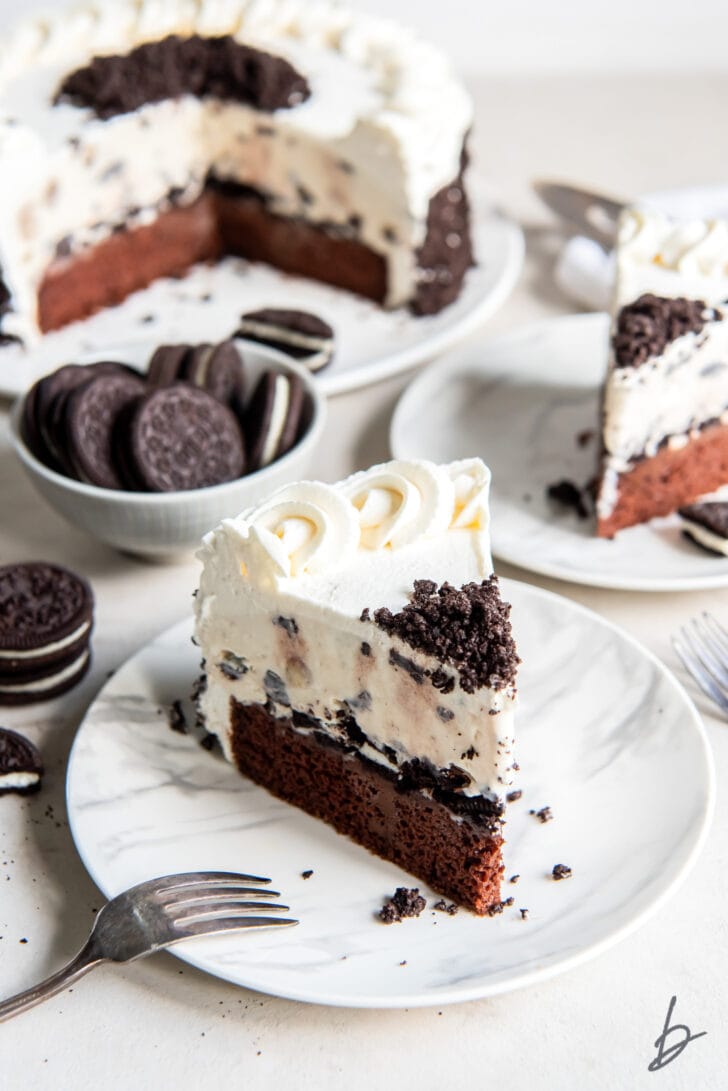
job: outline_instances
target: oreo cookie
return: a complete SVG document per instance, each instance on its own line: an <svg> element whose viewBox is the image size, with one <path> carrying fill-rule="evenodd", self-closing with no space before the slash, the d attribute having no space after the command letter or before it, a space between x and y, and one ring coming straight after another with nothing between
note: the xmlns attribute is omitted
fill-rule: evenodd
<svg viewBox="0 0 728 1091"><path fill-rule="evenodd" d="M35 456L46 465L58 472L69 474L70 470L65 453L65 435L63 427L63 415L67 398L73 390L98 375L114 374L139 375L136 371L127 365L112 361L101 361L88 365L68 364L37 381L29 391L24 400L21 429L24 441Z"/></svg>
<svg viewBox="0 0 728 1091"><path fill-rule="evenodd" d="M129 452L134 475L146 490L164 492L201 488L219 484L240 477L245 469L245 452L243 438L237 419L231 410L202 389L182 382L152 391L140 400L130 419Z"/></svg>
<svg viewBox="0 0 728 1091"><path fill-rule="evenodd" d="M186 361L183 378L187 381L206 390L214 397L235 409L243 404L245 387L243 358L234 342L230 340L216 345L202 344L193 348Z"/></svg>
<svg viewBox="0 0 728 1091"><path fill-rule="evenodd" d="M681 519L684 533L697 544L713 554L720 555L728 555L728 502L715 501L698 503L680 508L678 512Z"/></svg>
<svg viewBox="0 0 728 1091"><path fill-rule="evenodd" d="M73 390L67 398L64 415L67 461L73 473L79 480L99 487L111 489L123 489L123 481L116 464L113 439L115 420L125 407L141 398L146 388L142 379L128 374L101 374Z"/></svg>
<svg viewBox="0 0 728 1091"><path fill-rule="evenodd" d="M247 444L250 470L257 470L271 463L287 452L296 442L302 421L305 396L303 385L298 376L285 374L272 369L262 374L255 388L243 418L243 428Z"/></svg>
<svg viewBox="0 0 728 1091"><path fill-rule="evenodd" d="M4 727L0 727L0 795L12 792L25 795L35 792L40 788L44 769L43 762L40 753L33 743L21 734Z"/></svg>
<svg viewBox="0 0 728 1091"><path fill-rule="evenodd" d="M0 570L0 704L24 704L57 696L71 688L85 674L90 662L89 642L93 623L93 595L87 582L63 567L41 562L3 566Z"/></svg>
<svg viewBox="0 0 728 1091"><path fill-rule="evenodd" d="M183 371L192 346L185 344L175 344L173 345L161 345L154 352L149 362L147 372L147 382L153 386L169 386L183 377Z"/></svg>
<svg viewBox="0 0 728 1091"><path fill-rule="evenodd" d="M235 336L279 350L301 363L311 372L317 372L329 364L333 358L335 342L333 328L322 319L309 312L287 309L266 308L242 314L240 326Z"/></svg>

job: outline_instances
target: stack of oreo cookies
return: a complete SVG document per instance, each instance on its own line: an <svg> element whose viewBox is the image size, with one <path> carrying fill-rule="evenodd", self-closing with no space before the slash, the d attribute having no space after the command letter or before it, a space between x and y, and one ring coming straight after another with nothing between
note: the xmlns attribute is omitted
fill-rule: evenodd
<svg viewBox="0 0 728 1091"><path fill-rule="evenodd" d="M20 705L57 697L71 688L86 674L90 664L90 638L93 625L93 594L87 582L67 569L53 564L38 562L0 566L0 705Z"/></svg>
<svg viewBox="0 0 728 1091"><path fill-rule="evenodd" d="M101 488L137 491L166 492L215 486L256 470L281 457L298 441L304 424L305 391L299 376L271 369L262 375L248 399L243 360L233 340L216 345L162 345L152 355L146 376L124 364L106 361L85 366L67 365L36 382L24 400L22 420L22 435L31 452L54 471Z"/></svg>

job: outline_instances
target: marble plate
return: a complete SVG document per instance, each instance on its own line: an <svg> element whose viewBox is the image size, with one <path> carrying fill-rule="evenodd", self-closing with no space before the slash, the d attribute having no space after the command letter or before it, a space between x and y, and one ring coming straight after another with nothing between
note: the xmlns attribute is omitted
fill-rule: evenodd
<svg viewBox="0 0 728 1091"><path fill-rule="evenodd" d="M501 559L537 573L599 587L643 591L690 590L728 585L728 558L710 555L684 538L676 515L622 531L611 541L594 537L594 523L548 500L546 486L563 478L585 485L594 475L598 454L599 399L607 345L608 319L605 314L565 316L540 322L490 340L470 342L418 376L401 397L392 420L389 443L396 458L428 458L440 463L477 454L487 462L493 473L491 500L493 554Z"/></svg>
<svg viewBox="0 0 728 1091"><path fill-rule="evenodd" d="M219 977L269 994L323 1004L363 1007L425 1006L485 997L542 980L598 954L640 925L665 902L693 864L706 834L713 803L712 761L703 728L694 707L670 673L639 644L592 613L560 597L520 583L503 580L503 593L512 603L516 636L523 660L517 733L523 797L508 808L506 875L521 874L517 884L504 883L504 895L515 899L500 917L480 919L462 910L452 917L432 909L436 897L419 883L429 905L420 918L385 927L374 913L398 885L417 885L410 876L245 780L190 736L171 732L163 709L188 691L199 667L189 622L180 623L143 649L112 677L89 710L75 741L68 771L68 811L75 843L92 877L107 896L154 875L192 869L236 869L270 876L300 922L298 928L187 941L173 950L178 957ZM571 879L555 883L549 875L557 862L573 868ZM543 825L528 810L551 806L554 820Z"/></svg>
<svg viewBox="0 0 728 1091"><path fill-rule="evenodd" d="M478 264L469 271L460 297L440 314L417 319L404 309L388 312L349 293L281 273L269 267L229 258L214 266L198 265L182 280L162 280L128 298L123 304L49 335L30 353L11 345L0 352L0 395L14 396L23 393L40 375L79 356L96 358L106 348L140 342L218 341L236 330L241 312L264 306L281 306L311 311L330 321L337 338L336 357L317 377L325 393L335 394L382 380L437 356L484 322L503 304L517 282L523 262L524 244L521 228L491 208L484 197L476 197L476 214L473 220L473 241Z"/></svg>

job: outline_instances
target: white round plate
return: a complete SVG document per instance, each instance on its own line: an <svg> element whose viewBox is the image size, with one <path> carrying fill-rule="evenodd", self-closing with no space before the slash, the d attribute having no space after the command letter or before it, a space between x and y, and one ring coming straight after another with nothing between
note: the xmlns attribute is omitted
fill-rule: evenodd
<svg viewBox="0 0 728 1091"><path fill-rule="evenodd" d="M269 876L300 923L297 928L190 940L172 949L177 956L219 977L266 993L314 1003L359 1007L425 1006L485 997L539 981L593 957L635 929L673 892L695 860L707 831L713 803L712 761L703 727L693 706L671 674L636 642L592 613L560 597L520 583L503 580L503 595L512 602L515 633L522 659L517 735L523 797L507 809L506 877L520 873L518 885L504 883L503 896L516 899L498 918L479 918L463 910L453 917L433 910L433 893L407 874L249 782L191 737L170 731L164 707L189 691L198 669L198 656L190 641L191 622L180 623L142 650L111 678L90 709L75 740L67 777L68 814L75 843L92 877L107 897L154 875L197 869L229 869ZM420 918L385 927L375 913L398 885L419 886L429 905ZM569 881L554 882L549 873L558 862L574 869ZM550 805L555 819L543 825L528 811Z"/></svg>
<svg viewBox="0 0 728 1091"><path fill-rule="evenodd" d="M622 531L612 540L596 539L593 519L584 519L547 499L546 486L565 478L583 486L595 475L599 451L599 398L606 362L608 319L604 314L566 316L543 321L494 339L473 344L452 353L416 378L403 394L393 416L389 442L395 458L426 458L439 462L480 455L492 470L491 507L492 551L499 558L539 574L599 587L643 591L690 590L728 585L728 558L710 555L684 538L676 515ZM593 433L582 447L577 436L587 430Z"/></svg>
<svg viewBox="0 0 728 1091"><path fill-rule="evenodd" d="M438 315L416 318L404 309L389 312L352 294L310 281L288 276L270 267L229 257L215 266L197 265L181 280L162 279L115 307L47 336L29 353L14 345L0 350L0 395L21 395L41 375L78 357L92 358L118 344L218 341L234 333L242 313L264 306L279 306L310 311L329 321L336 334L336 356L317 378L326 394L340 393L387 378L441 354L485 321L503 304L517 282L523 262L524 244L521 228L477 199L473 221L473 244L478 264L469 271L459 298Z"/></svg>

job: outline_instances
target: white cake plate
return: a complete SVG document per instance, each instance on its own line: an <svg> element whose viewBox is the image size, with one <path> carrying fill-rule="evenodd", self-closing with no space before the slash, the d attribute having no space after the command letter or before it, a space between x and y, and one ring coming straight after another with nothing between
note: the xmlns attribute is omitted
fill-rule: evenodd
<svg viewBox="0 0 728 1091"><path fill-rule="evenodd" d="M522 799L508 807L504 898L512 895L515 903L496 918L479 918L461 909L454 917L432 909L437 896L406 873L252 784L190 736L171 731L164 708L188 692L198 671L198 654L190 642L191 622L180 623L143 649L111 678L92 705L76 737L67 773L68 812L74 841L93 879L108 897L154 875L198 869L229 869L270 876L300 926L286 930L210 937L174 946L175 956L230 982L282 997L322 1004L359 1007L413 1007L469 1000L536 983L594 957L636 929L664 904L693 865L706 835L713 806L713 766L704 730L689 697L660 662L622 631L564 598L505 579L502 594L512 603L515 634L522 659L517 734ZM375 913L399 885L419 886L429 905L419 918L386 927ZM557 862L572 867L572 878L555 883L550 873ZM554 820L542 825L528 810L551 806Z"/></svg>
<svg viewBox="0 0 728 1091"><path fill-rule="evenodd" d="M523 264L524 242L521 229L477 195L474 202L473 241L477 264L468 272L460 297L439 314L418 319L404 309L388 312L347 292L299 278L287 276L267 266L229 257L215 266L197 265L182 280L162 279L115 307L46 336L31 352L13 345L0 349L0 395L15 396L23 393L37 378L64 363L97 359L108 349L150 343L220 341L236 331L241 313L268 305L310 311L327 320L334 328L337 348L333 361L317 378L326 394L345 392L392 376L441 354L489 318L504 303L517 281Z"/></svg>
<svg viewBox="0 0 728 1091"><path fill-rule="evenodd" d="M476 455L484 459L493 472L491 503L493 553L499 558L536 573L593 586L638 591L675 591L728 586L728 558L711 555L683 537L677 515L619 532L613 540L596 539L594 520L585 519L547 499L546 486L565 478L583 486L595 475L599 450L599 395L606 366L608 319L604 314L561 317L540 322L496 338L474 342L453 352L417 377L401 397L391 424L390 445L396 458L428 458L440 463Z"/></svg>

